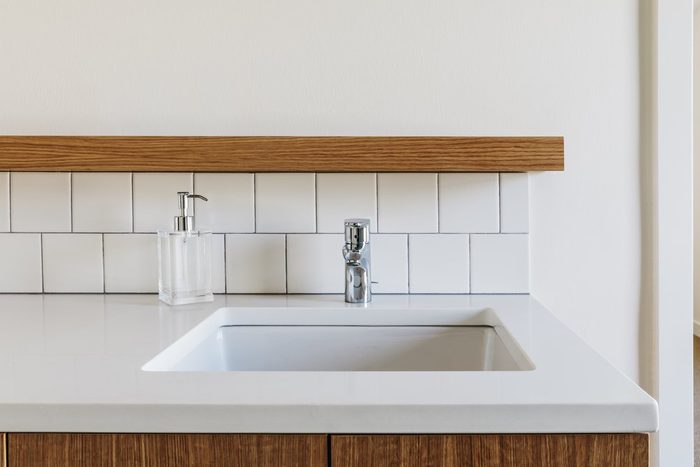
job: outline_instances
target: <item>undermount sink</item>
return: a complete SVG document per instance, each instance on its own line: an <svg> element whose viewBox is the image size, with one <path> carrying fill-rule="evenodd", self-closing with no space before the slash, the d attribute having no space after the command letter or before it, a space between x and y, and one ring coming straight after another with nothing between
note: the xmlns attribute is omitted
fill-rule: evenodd
<svg viewBox="0 0 700 467"><path fill-rule="evenodd" d="M431 310L420 311L341 309L329 310L307 309L294 310L222 308L143 366L144 371L198 371L221 372L286 371L500 371L532 370L534 366L517 343L501 324L492 310L451 311Z"/></svg>

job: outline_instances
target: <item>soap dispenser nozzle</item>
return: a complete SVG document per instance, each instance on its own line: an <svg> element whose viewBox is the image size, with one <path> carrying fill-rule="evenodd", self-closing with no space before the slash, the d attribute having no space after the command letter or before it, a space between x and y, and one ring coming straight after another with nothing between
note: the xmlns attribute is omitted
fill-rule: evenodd
<svg viewBox="0 0 700 467"><path fill-rule="evenodd" d="M197 198L207 202L209 200L205 197L197 194L191 194L188 192L177 192L178 200L179 215L174 217L174 230L177 232L189 232L194 231L195 225L194 216L189 214L189 200Z"/></svg>

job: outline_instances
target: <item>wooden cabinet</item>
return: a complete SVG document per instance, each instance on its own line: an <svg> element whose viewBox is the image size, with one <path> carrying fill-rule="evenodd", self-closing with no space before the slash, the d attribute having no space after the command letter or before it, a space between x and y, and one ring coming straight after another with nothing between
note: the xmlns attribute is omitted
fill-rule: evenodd
<svg viewBox="0 0 700 467"><path fill-rule="evenodd" d="M648 436L644 434L528 434L506 435L342 435L332 436L331 451L331 465L342 467L382 467L386 466L407 467L439 466L443 467L464 466L493 467L640 467L648 465Z"/></svg>
<svg viewBox="0 0 700 467"><path fill-rule="evenodd" d="M258 467L276 466L322 467L327 465L327 437L323 435L265 435L221 434L111 434L9 433L7 442L9 467L33 467L37 466L66 467L121 467L130 466L176 467L197 466Z"/></svg>
<svg viewBox="0 0 700 467"><path fill-rule="evenodd" d="M87 434L65 433L8 433L2 447L7 447L7 467L49 466L54 467L191 466L237 466L372 467L472 466L478 467L648 467L648 434L497 434L475 435L362 435L174 434Z"/></svg>

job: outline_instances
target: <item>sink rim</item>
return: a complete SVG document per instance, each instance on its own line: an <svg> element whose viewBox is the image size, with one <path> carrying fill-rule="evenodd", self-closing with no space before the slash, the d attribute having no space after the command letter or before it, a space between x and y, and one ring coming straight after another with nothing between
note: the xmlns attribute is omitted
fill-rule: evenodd
<svg viewBox="0 0 700 467"><path fill-rule="evenodd" d="M316 370L250 371L215 371L173 370L174 366L200 344L223 327L232 326L361 326L369 327L390 326L420 326L443 327L487 326L492 327L508 352L516 362L519 370L501 370L479 371L472 370L456 371L433 370L407 371L394 370L380 371L359 371L327 370L322 373L369 373L373 374L392 373L519 373L532 371L537 368L533 361L514 337L503 324L495 311L491 308L433 309L371 309L348 306L343 308L286 308L270 307L250 308L222 307L166 347L143 365L141 371L151 373L225 373L230 374L253 373L320 373Z"/></svg>

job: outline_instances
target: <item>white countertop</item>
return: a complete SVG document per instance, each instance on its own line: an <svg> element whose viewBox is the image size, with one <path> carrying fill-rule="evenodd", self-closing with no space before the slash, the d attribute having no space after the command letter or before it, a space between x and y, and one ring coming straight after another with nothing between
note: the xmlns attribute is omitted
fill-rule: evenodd
<svg viewBox="0 0 700 467"><path fill-rule="evenodd" d="M370 308L415 310L492 308L535 365L533 371L461 372L145 372L140 367L221 307L346 308L342 296L216 296L214 303L173 307L159 303L155 295L0 295L0 432L35 431L126 432L422 433L557 432L650 432L658 429L657 403L634 383L603 359L529 295L375 296Z"/></svg>

